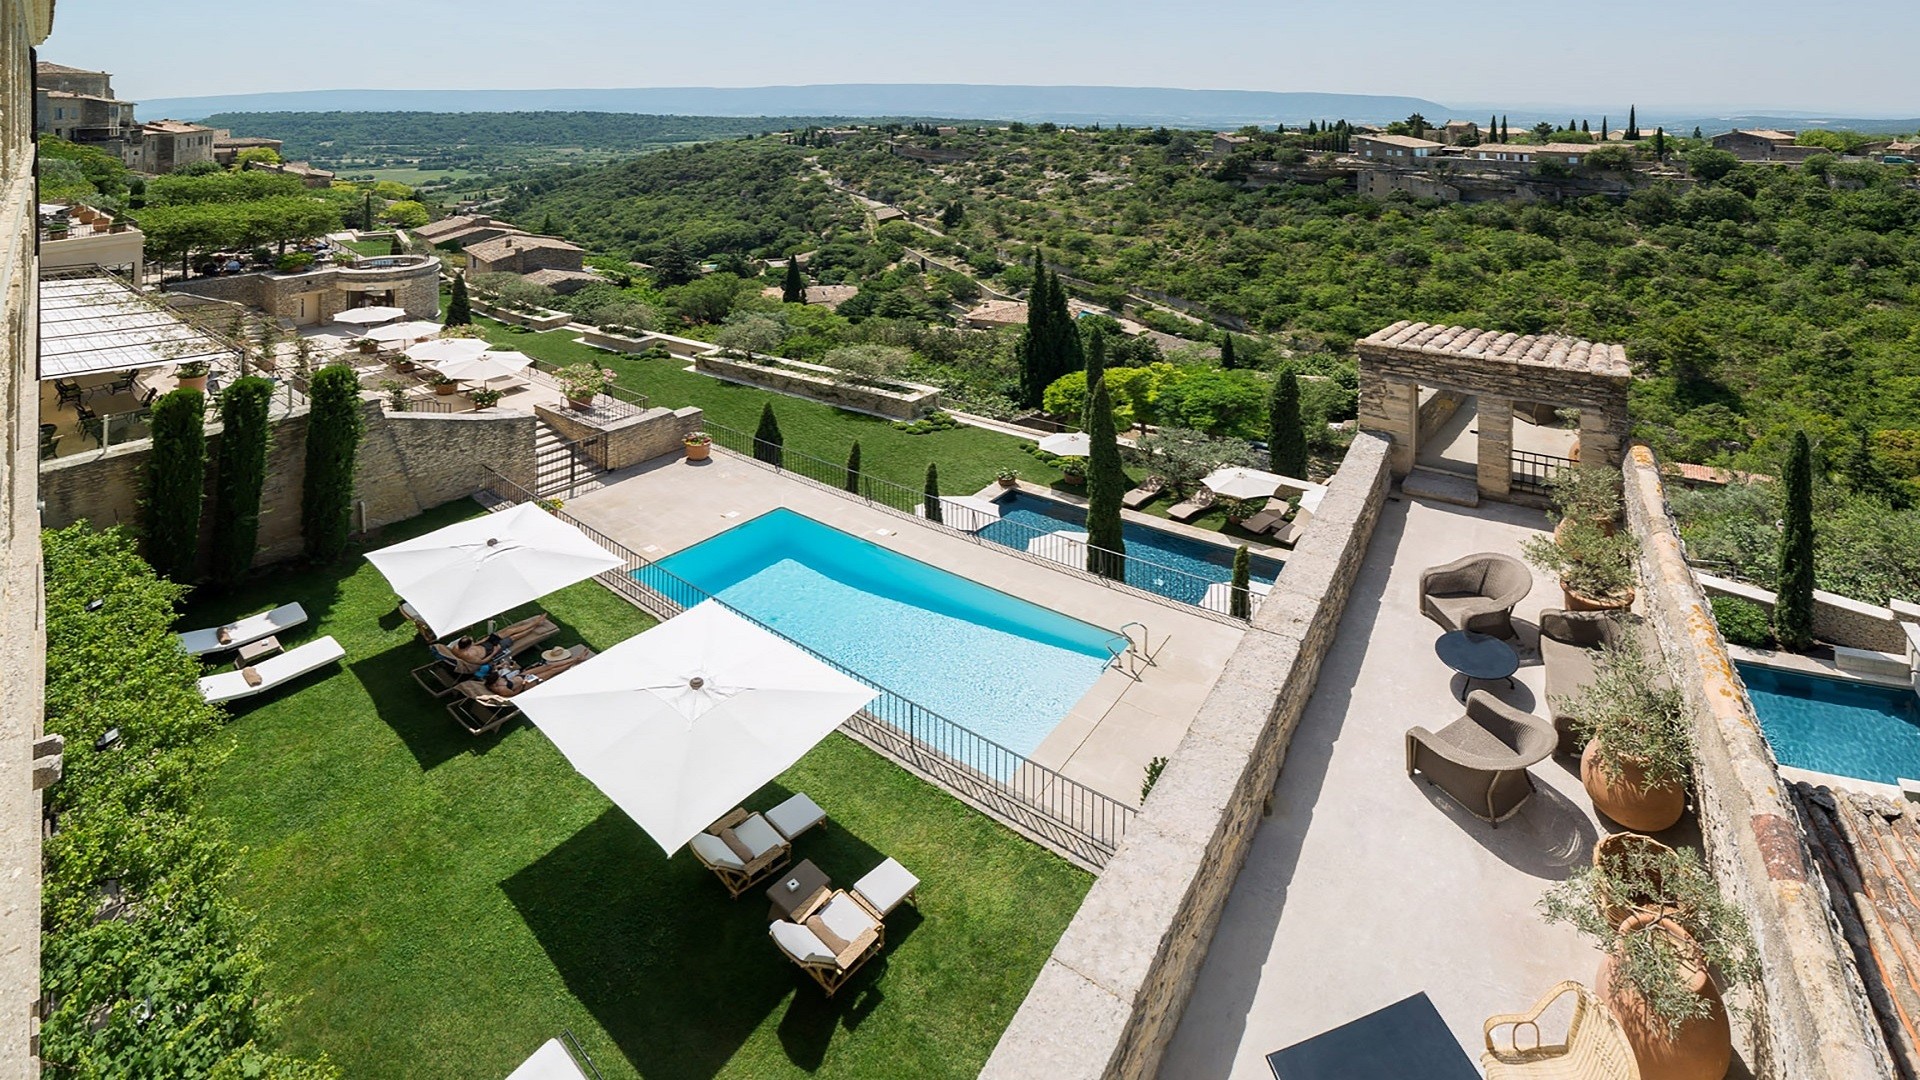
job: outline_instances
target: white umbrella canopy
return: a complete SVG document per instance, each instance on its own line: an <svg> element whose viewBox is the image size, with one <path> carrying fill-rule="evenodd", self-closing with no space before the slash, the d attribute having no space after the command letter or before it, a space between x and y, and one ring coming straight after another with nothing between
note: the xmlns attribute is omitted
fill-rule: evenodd
<svg viewBox="0 0 1920 1080"><path fill-rule="evenodd" d="M1313 485L1302 493L1299 502L1299 507L1310 514L1317 513L1327 492L1327 488L1322 485Z"/></svg>
<svg viewBox="0 0 1920 1080"><path fill-rule="evenodd" d="M1280 485L1289 482L1288 478L1274 473L1238 466L1217 469L1202 479L1201 483L1218 496L1239 499L1248 499L1272 496Z"/></svg>
<svg viewBox="0 0 1920 1080"><path fill-rule="evenodd" d="M444 329L441 325L430 321L420 320L410 320L403 322L375 327L366 332L365 336L378 341L412 341L431 337Z"/></svg>
<svg viewBox="0 0 1920 1080"><path fill-rule="evenodd" d="M444 360L431 365L439 373L454 380L482 382L516 374L531 364L534 359L523 353L511 351L487 351L469 357ZM449 339L444 345L461 339Z"/></svg>
<svg viewBox="0 0 1920 1080"><path fill-rule="evenodd" d="M487 340L468 338L453 338L421 342L410 346L404 352L409 359L422 363L433 364L450 361L471 359L489 350L491 346Z"/></svg>
<svg viewBox="0 0 1920 1080"><path fill-rule="evenodd" d="M624 563L579 531L531 503L523 503L509 510L463 521L365 555L439 637L598 574L621 567Z"/></svg>
<svg viewBox="0 0 1920 1080"><path fill-rule="evenodd" d="M1044 452L1060 456L1085 457L1090 455L1091 443L1090 436L1082 432L1068 432L1049 435L1038 441L1038 448Z"/></svg>
<svg viewBox="0 0 1920 1080"><path fill-rule="evenodd" d="M671 855L694 836L781 773L875 696L876 692L714 601L707 601L515 696L516 703L577 768Z"/></svg>
<svg viewBox="0 0 1920 1080"><path fill-rule="evenodd" d="M390 321L402 317L408 313L402 308L387 306L365 306L346 310L334 315L332 322L360 325L373 325Z"/></svg>

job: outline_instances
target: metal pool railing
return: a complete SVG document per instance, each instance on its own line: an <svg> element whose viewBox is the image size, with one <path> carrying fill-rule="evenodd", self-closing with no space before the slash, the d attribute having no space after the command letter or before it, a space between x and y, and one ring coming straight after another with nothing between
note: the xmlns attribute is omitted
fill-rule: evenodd
<svg viewBox="0 0 1920 1080"><path fill-rule="evenodd" d="M878 692L878 696L861 712L851 716L841 730L905 768L1072 861L1095 871L1103 867L1116 849L1137 809L1040 764L877 683L874 679L796 641L668 571L605 534L495 473L489 494L503 504L542 500L556 517L572 525L623 562L595 580L657 617L666 619L709 599Z"/></svg>

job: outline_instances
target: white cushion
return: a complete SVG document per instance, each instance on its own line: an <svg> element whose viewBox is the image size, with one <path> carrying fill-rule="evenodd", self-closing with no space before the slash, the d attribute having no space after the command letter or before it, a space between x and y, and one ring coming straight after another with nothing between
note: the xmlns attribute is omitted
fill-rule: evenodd
<svg viewBox="0 0 1920 1080"><path fill-rule="evenodd" d="M770 935L780 949L798 962L832 962L836 955L806 926L783 920L770 924Z"/></svg>
<svg viewBox="0 0 1920 1080"><path fill-rule="evenodd" d="M770 851L784 846L786 840L761 816L755 813L733 828L734 836L751 851L751 857L756 859Z"/></svg>
<svg viewBox="0 0 1920 1080"><path fill-rule="evenodd" d="M697 857L707 864L738 870L744 868L744 862L718 837L708 833L698 833L689 842Z"/></svg>
<svg viewBox="0 0 1920 1080"><path fill-rule="evenodd" d="M854 890L883 914L888 914L910 893L917 888L920 880L894 859L888 858L862 878L854 886Z"/></svg>
<svg viewBox="0 0 1920 1080"><path fill-rule="evenodd" d="M767 812L764 817L785 837L790 841L825 819L826 812L804 793L798 793Z"/></svg>
<svg viewBox="0 0 1920 1080"><path fill-rule="evenodd" d="M875 926L875 922L869 913L850 897L843 894L837 896L817 914L829 932L850 943Z"/></svg>

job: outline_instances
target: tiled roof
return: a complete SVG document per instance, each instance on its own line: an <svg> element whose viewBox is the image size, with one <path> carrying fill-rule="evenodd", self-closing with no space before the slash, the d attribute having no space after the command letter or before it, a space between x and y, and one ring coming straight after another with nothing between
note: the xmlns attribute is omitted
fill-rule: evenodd
<svg viewBox="0 0 1920 1080"><path fill-rule="evenodd" d="M108 75L108 72L91 69L78 68L45 61L38 61L35 68L39 74L67 74Z"/></svg>
<svg viewBox="0 0 1920 1080"><path fill-rule="evenodd" d="M586 271L576 271L550 268L537 270L523 275L524 280L544 286L551 287L568 282L592 282L602 280L600 276Z"/></svg>
<svg viewBox="0 0 1920 1080"><path fill-rule="evenodd" d="M1736 129L1735 133L1740 133L1776 142L1793 143L1796 138L1795 134L1771 129Z"/></svg>
<svg viewBox="0 0 1920 1080"><path fill-rule="evenodd" d="M1484 152L1531 153L1583 154L1591 152L1595 148L1592 144L1570 143L1522 144L1502 143L1482 143L1468 149L1467 153Z"/></svg>
<svg viewBox="0 0 1920 1080"><path fill-rule="evenodd" d="M1623 345L1592 342L1563 335L1521 335L1481 329L1402 321L1380 330L1360 343L1445 356L1492 360L1621 378L1631 378L1631 370Z"/></svg>
<svg viewBox="0 0 1920 1080"><path fill-rule="evenodd" d="M482 215L460 215L444 218L412 230L416 236L426 239L436 241L443 235L450 235L472 226L485 223L491 220Z"/></svg>
<svg viewBox="0 0 1920 1080"><path fill-rule="evenodd" d="M1410 148L1438 148L1444 144L1430 140L1400 135L1364 135L1363 137L1375 142Z"/></svg>
<svg viewBox="0 0 1920 1080"><path fill-rule="evenodd" d="M39 92L51 98L59 98L65 100L87 100L126 105L135 103L125 100L61 90L50 90L44 89Z"/></svg>
<svg viewBox="0 0 1920 1080"><path fill-rule="evenodd" d="M209 132L213 129L188 122L166 119L145 122L141 126L144 130L157 133L184 134Z"/></svg>
<svg viewBox="0 0 1920 1080"><path fill-rule="evenodd" d="M470 258L488 262L497 261L518 251L537 250L559 250L580 251L584 249L560 239L527 234L513 234L498 237L475 244L466 249Z"/></svg>

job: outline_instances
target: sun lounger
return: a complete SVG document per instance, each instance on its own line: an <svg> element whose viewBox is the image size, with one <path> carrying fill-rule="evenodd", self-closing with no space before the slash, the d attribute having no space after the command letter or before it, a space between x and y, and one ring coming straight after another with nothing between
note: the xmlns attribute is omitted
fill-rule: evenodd
<svg viewBox="0 0 1920 1080"><path fill-rule="evenodd" d="M1206 610L1223 614L1231 614L1232 586L1227 582L1216 582L1208 586L1200 606ZM1270 593L1272 585L1250 580L1249 585L1249 612L1257 608L1263 599Z"/></svg>
<svg viewBox="0 0 1920 1080"><path fill-rule="evenodd" d="M857 894L842 891L831 894L796 913L795 921L779 920L770 925L770 935L781 952L810 976L831 997L870 957L877 955L884 941L883 915Z"/></svg>
<svg viewBox="0 0 1920 1080"><path fill-rule="evenodd" d="M894 859L889 857L854 884L853 892L864 900L883 917L891 913L901 902L914 900L920 880Z"/></svg>
<svg viewBox="0 0 1920 1080"><path fill-rule="evenodd" d="M1275 542L1283 546L1292 547L1297 543L1307 526L1312 522L1313 514L1304 508L1297 511L1292 519L1274 533Z"/></svg>
<svg viewBox="0 0 1920 1080"><path fill-rule="evenodd" d="M463 678L455 683L452 691L453 699L446 706L448 713L463 729L476 736L487 734L498 729L513 717L520 715L520 710L510 696L491 692L481 680ZM548 669L543 678L555 677L571 667L595 655L592 649L582 644L571 647L567 660L543 662Z"/></svg>
<svg viewBox="0 0 1920 1080"><path fill-rule="evenodd" d="M453 692L459 684L475 675L476 666L454 656L447 646L429 641L429 649L434 658L432 662L413 669L411 673L416 682L436 697L444 697ZM496 631L511 642L511 654L518 656L559 634L559 628L547 613L541 612Z"/></svg>
<svg viewBox="0 0 1920 1080"><path fill-rule="evenodd" d="M1151 477L1144 482L1123 495L1123 506L1128 509L1138 509L1157 498L1164 488L1164 481L1158 477Z"/></svg>
<svg viewBox="0 0 1920 1080"><path fill-rule="evenodd" d="M1255 534L1262 534L1276 527L1285 520L1291 508L1287 503L1279 503L1277 508L1265 509L1241 522L1239 527L1244 531Z"/></svg>
<svg viewBox="0 0 1920 1080"><path fill-rule="evenodd" d="M1171 519L1184 522L1199 516L1213 504L1215 495L1209 490L1202 488L1186 500L1168 509L1168 515Z"/></svg>
<svg viewBox="0 0 1920 1080"><path fill-rule="evenodd" d="M570 1032L563 1029L563 1038L550 1038L510 1075L505 1080L590 1080L587 1069L581 1067L580 1061L585 1059L588 1068L593 1069L592 1077L597 1078L599 1074L591 1059Z"/></svg>
<svg viewBox="0 0 1920 1080"><path fill-rule="evenodd" d="M697 859L717 876L735 900L756 883L785 868L791 858L791 844L764 816L737 809L692 838L688 845Z"/></svg>
<svg viewBox="0 0 1920 1080"><path fill-rule="evenodd" d="M254 695L268 691L324 666L344 658L344 650L334 638L327 636L315 640L237 671L219 673L199 679L200 690L209 702L218 703Z"/></svg>
<svg viewBox="0 0 1920 1080"><path fill-rule="evenodd" d="M826 812L805 793L797 793L765 813L765 817L785 839L791 841L826 819Z"/></svg>
<svg viewBox="0 0 1920 1080"><path fill-rule="evenodd" d="M185 650L189 655L200 656L232 649L279 633L306 622L307 614L299 603L290 603L259 614L251 615L224 626L190 631L178 635Z"/></svg>

